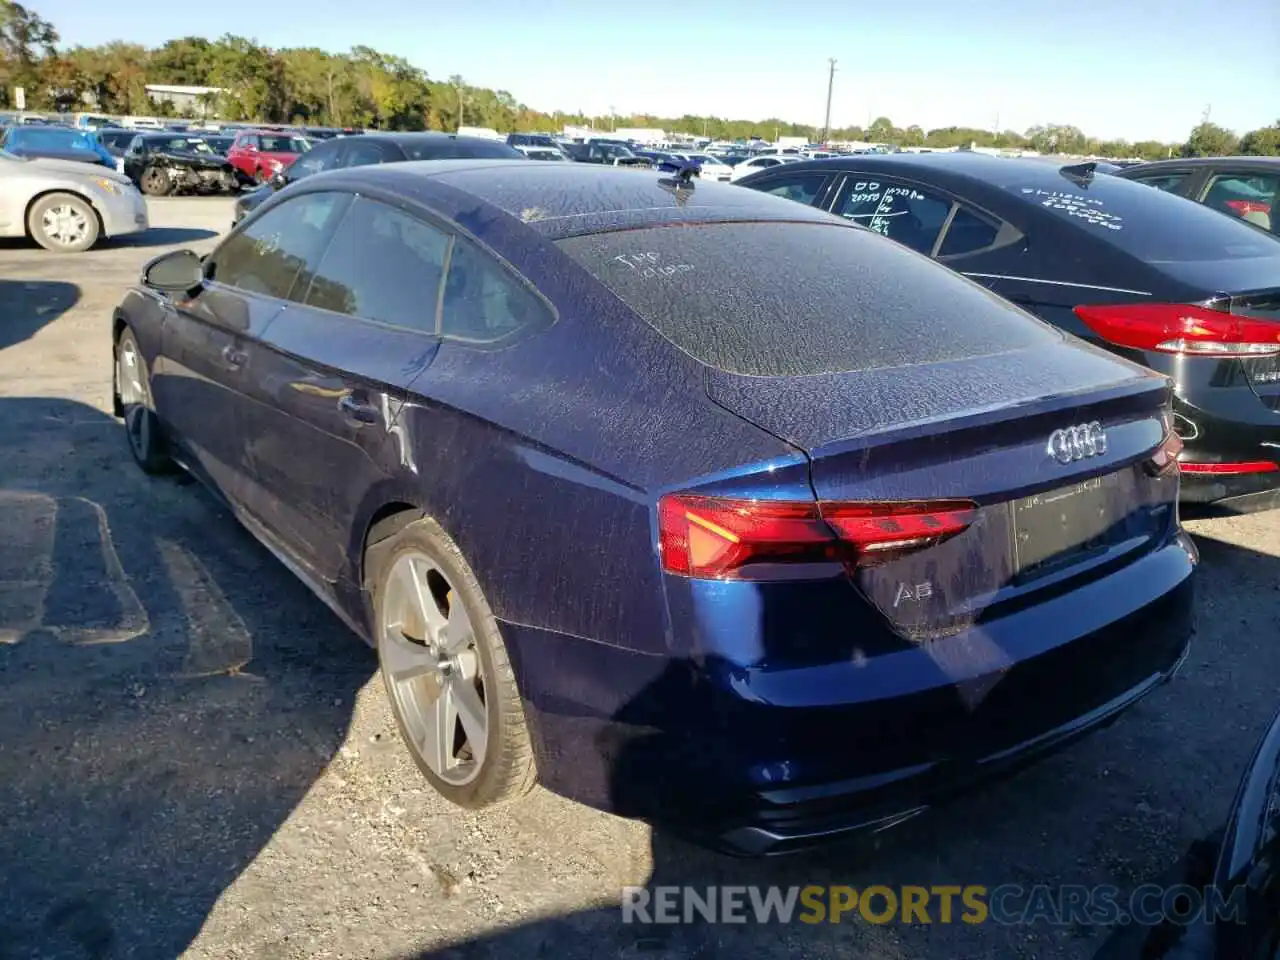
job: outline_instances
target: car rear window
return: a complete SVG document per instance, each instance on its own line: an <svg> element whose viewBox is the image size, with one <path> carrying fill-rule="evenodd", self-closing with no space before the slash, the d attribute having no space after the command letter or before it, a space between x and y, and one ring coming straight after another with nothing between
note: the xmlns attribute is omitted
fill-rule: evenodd
<svg viewBox="0 0 1280 960"><path fill-rule="evenodd" d="M1274 241L1244 225L1184 198L1132 181L1103 174L1078 182L1064 176L1048 187L1041 181L1009 185L1005 188L1144 262L1151 264L1245 259L1274 256Z"/></svg>
<svg viewBox="0 0 1280 960"><path fill-rule="evenodd" d="M559 240L558 245L668 340L699 361L730 373L755 376L797 376L937 362L1008 352L1057 338L1050 328L957 274L862 228L839 224L778 222L738 222L657 227L578 236Z"/></svg>
<svg viewBox="0 0 1280 960"><path fill-rule="evenodd" d="M414 143L401 143L408 160L464 159L524 159L524 155L504 142L488 141L478 138L460 142L444 138L428 142Z"/></svg>

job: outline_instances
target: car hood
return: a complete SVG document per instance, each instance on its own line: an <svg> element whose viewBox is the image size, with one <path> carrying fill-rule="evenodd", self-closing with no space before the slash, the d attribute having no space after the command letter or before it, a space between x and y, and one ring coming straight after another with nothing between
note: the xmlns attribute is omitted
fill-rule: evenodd
<svg viewBox="0 0 1280 960"><path fill-rule="evenodd" d="M98 179L106 179L123 184L131 184L130 179L104 164L94 165L82 161L45 157L32 157L27 159L28 166L33 170L47 171L52 174L73 175Z"/></svg>
<svg viewBox="0 0 1280 960"><path fill-rule="evenodd" d="M224 155L218 154L200 153L191 151L165 150L163 151L154 151L150 157L164 159L176 165L205 169L219 168L228 165L229 161Z"/></svg>

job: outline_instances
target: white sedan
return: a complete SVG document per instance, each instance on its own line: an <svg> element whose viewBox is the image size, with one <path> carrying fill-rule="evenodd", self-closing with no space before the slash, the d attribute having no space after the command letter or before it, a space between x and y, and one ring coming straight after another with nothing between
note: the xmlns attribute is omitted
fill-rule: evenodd
<svg viewBox="0 0 1280 960"><path fill-rule="evenodd" d="M727 183L731 179L733 168L718 158L704 153L677 153L673 155L685 160L700 164L700 179L713 180Z"/></svg>
<svg viewBox="0 0 1280 960"><path fill-rule="evenodd" d="M794 156L752 156L733 168L733 173L730 174L730 183L735 183L739 180L761 170L766 170L779 164L793 164L804 157Z"/></svg>
<svg viewBox="0 0 1280 960"><path fill-rule="evenodd" d="M730 182L735 182L753 173L784 163L796 162L803 158L796 156L765 155L754 157L744 160L732 168L732 172L729 178Z"/></svg>

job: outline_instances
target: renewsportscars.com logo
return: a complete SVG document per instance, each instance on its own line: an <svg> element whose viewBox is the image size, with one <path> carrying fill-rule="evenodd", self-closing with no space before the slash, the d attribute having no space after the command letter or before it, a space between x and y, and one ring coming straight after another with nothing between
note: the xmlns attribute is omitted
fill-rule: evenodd
<svg viewBox="0 0 1280 960"><path fill-rule="evenodd" d="M1041 885L1026 887L1009 884L992 887L977 885L890 886L876 885L864 887L815 885L786 887L735 886L685 887L679 886L623 887L621 904L624 923L659 924L696 923L816 924L849 922L930 924L941 923L1024 925L1034 924L1104 926L1242 922L1246 889L1238 887L1228 895L1212 887L1143 885L1125 895L1117 886Z"/></svg>

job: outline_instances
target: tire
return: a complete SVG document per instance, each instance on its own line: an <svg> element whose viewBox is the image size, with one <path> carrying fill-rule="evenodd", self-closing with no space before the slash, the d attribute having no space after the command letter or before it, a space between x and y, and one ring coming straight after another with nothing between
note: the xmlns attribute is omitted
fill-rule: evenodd
<svg viewBox="0 0 1280 960"><path fill-rule="evenodd" d="M528 727L510 661L496 622L475 577L456 545L436 522L425 517L408 524L366 554L366 580L372 594L375 638L384 683L400 734L424 777L446 799L464 808L478 808L508 802L527 794L537 780ZM483 741L477 763L475 731L480 717L484 719ZM428 734L445 719L446 735L433 737ZM376 569L367 569L375 557Z"/></svg>
<svg viewBox="0 0 1280 960"><path fill-rule="evenodd" d="M269 177L261 166L255 168L253 179L254 184L259 186L266 183Z"/></svg>
<svg viewBox="0 0 1280 960"><path fill-rule="evenodd" d="M171 192L172 186L169 178L163 169L155 166L147 166L139 178L139 185L142 192L147 195L160 197L165 196Z"/></svg>
<svg viewBox="0 0 1280 960"><path fill-rule="evenodd" d="M154 411L145 359L131 330L126 326L115 345L113 369L113 390L124 424L130 451L139 467L150 476L174 473L178 468L168 454L162 427Z"/></svg>
<svg viewBox="0 0 1280 960"><path fill-rule="evenodd" d="M68 193L53 193L39 199L30 209L27 220L28 231L34 241L47 250L63 253L78 253L90 250L98 240L100 229L97 213L87 200Z"/></svg>

